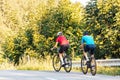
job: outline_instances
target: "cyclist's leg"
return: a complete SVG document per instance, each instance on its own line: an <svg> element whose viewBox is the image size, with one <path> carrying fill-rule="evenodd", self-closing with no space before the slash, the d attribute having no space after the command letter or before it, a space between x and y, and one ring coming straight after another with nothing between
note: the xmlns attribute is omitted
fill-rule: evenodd
<svg viewBox="0 0 120 80"><path fill-rule="evenodd" d="M59 53L59 56L63 66L64 63L63 58L63 56L62 58L63 53Z"/></svg>
<svg viewBox="0 0 120 80"><path fill-rule="evenodd" d="M64 52L68 53L67 52L69 48L69 45L64 45Z"/></svg>
<svg viewBox="0 0 120 80"><path fill-rule="evenodd" d="M94 57L95 45L91 45L90 50L90 54L93 59Z"/></svg>
<svg viewBox="0 0 120 80"><path fill-rule="evenodd" d="M91 54L90 52L92 58L94 58L94 52L95 48L92 48L91 50Z"/></svg>
<svg viewBox="0 0 120 80"><path fill-rule="evenodd" d="M62 65L64 65L63 56L63 51L64 53L63 46L60 46L59 55L60 59L62 63Z"/></svg>
<svg viewBox="0 0 120 80"><path fill-rule="evenodd" d="M60 48L59 53L60 51L59 55L63 66L65 64L63 58L64 51L65 52L68 50L69 46L70 45L62 45Z"/></svg>
<svg viewBox="0 0 120 80"><path fill-rule="evenodd" d="M89 59L87 55L88 50L89 52L89 47L86 45L84 45L84 48L83 53L87 61L89 61Z"/></svg>

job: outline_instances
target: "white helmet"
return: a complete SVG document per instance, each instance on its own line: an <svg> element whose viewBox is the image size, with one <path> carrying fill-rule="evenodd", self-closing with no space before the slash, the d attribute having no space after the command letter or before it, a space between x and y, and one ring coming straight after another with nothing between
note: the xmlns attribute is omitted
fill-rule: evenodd
<svg viewBox="0 0 120 80"><path fill-rule="evenodd" d="M62 32L58 32L57 35L58 36L62 35Z"/></svg>

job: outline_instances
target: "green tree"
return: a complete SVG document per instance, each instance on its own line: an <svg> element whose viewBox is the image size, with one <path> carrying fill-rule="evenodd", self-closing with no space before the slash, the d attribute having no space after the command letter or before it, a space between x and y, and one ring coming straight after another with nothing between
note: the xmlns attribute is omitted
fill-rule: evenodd
<svg viewBox="0 0 120 80"><path fill-rule="evenodd" d="M43 16L41 20L42 21L37 22L39 23L40 33L41 34L43 34L46 38L47 40L49 37L53 37L54 40L56 36L56 34L58 31L62 31L67 37L70 41L72 51L74 51L74 55L76 51L77 53L77 49L79 45L80 44L78 44L82 33L81 32L82 27L84 23L83 21L84 19L84 10L83 8L79 3L73 4L68 0L61 0L57 3L58 5L48 9L47 10L46 14L44 15ZM50 44L52 43L53 45L53 42L48 43Z"/></svg>
<svg viewBox="0 0 120 80"><path fill-rule="evenodd" d="M14 62L14 64L19 64L20 59L25 55L34 56L36 57L36 55L38 56L40 55L39 51L37 55L37 49L39 48L36 48L37 43L33 42L38 40L34 40L37 38L34 39L35 35L33 34L37 33L36 27L37 29L36 22L39 18L40 20L40 16L43 14L39 14L39 11L37 11L38 5L43 4L42 2L44 2L44 6L46 0L42 1L37 0L37 1L34 2L36 3L30 3L34 0L29 1L29 0L26 1L22 0L21 1L17 0L11 1L13 2L12 4L10 0L3 0L4 2L2 9L3 9L2 14L3 14L2 16L5 20L5 27L10 28L10 32L7 33L10 34L6 39L6 40L3 45L4 57L9 59L9 60ZM40 34L36 35L40 37L39 39L41 40L41 36ZM44 7L40 7L41 10ZM13 5L13 4L17 4L18 5ZM12 34L9 33L12 32ZM17 25L16 23L17 20ZM44 37L43 40L44 42ZM36 16L35 14L36 12Z"/></svg>
<svg viewBox="0 0 120 80"><path fill-rule="evenodd" d="M92 33L95 38L96 43L97 45L96 56L99 58L105 58L109 57L114 58L118 57L119 53L119 47L116 47L119 45L115 45L120 41L118 41L117 36L119 31L118 26L114 25L116 24L115 16L118 12L119 7L117 5L113 5L113 4L117 4L118 1L116 0L110 0L112 1L108 0L104 1L104 0L99 1L95 0L91 0L91 1L86 7L86 14L87 14L86 18L87 30L88 30Z"/></svg>

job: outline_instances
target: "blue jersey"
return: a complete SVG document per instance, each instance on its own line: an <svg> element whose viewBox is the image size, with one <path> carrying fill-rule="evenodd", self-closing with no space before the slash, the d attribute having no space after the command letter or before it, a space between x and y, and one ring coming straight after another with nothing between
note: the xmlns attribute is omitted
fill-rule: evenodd
<svg viewBox="0 0 120 80"><path fill-rule="evenodd" d="M85 44L84 43L87 45L91 44L95 44L94 41L93 37L88 35L86 35L82 37L81 44Z"/></svg>

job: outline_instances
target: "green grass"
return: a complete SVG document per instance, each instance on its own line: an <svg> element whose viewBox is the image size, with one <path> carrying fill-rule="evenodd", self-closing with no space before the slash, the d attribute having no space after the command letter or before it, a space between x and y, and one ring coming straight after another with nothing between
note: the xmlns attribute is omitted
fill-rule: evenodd
<svg viewBox="0 0 120 80"><path fill-rule="evenodd" d="M52 70L53 71L54 70L52 66L52 59L49 57L47 57L47 58L43 60L43 59L40 60L36 59L32 59L29 61L24 61L22 64L21 62L19 66L13 66L13 63L8 62L7 60L1 63L0 65L0 69L3 70ZM97 67L97 74L102 74L109 75L118 76L119 75L120 77L120 67ZM73 67L72 70L72 71L77 72L81 72L81 68L77 67Z"/></svg>
<svg viewBox="0 0 120 80"><path fill-rule="evenodd" d="M120 67L98 67L97 72L97 73L101 74L112 75L116 76L119 75L120 77Z"/></svg>
<svg viewBox="0 0 120 80"><path fill-rule="evenodd" d="M45 61L34 60L23 64L21 64L15 68L18 70L51 70L52 68L51 62Z"/></svg>
<svg viewBox="0 0 120 80"><path fill-rule="evenodd" d="M120 76L120 67L97 67L97 74L102 74L116 76ZM75 68L74 68L71 70L78 72L82 72L81 69L82 68L77 67ZM90 70L87 71L90 73Z"/></svg>
<svg viewBox="0 0 120 80"><path fill-rule="evenodd" d="M20 65L15 68L18 70L52 70L52 60L50 56L49 56L45 59L43 59L39 60L34 58L29 61L24 60L26 59L23 60L24 62L20 64Z"/></svg>

